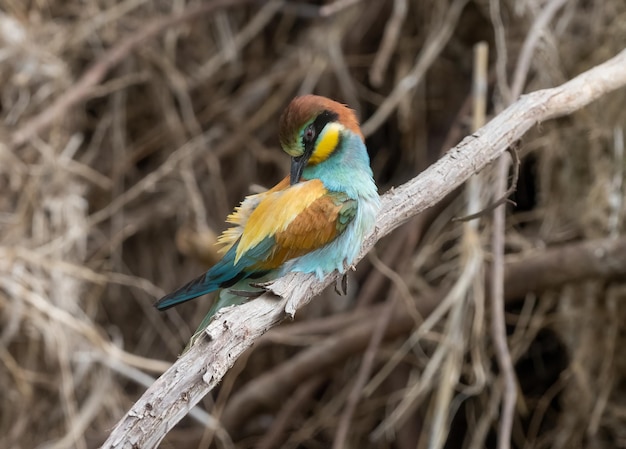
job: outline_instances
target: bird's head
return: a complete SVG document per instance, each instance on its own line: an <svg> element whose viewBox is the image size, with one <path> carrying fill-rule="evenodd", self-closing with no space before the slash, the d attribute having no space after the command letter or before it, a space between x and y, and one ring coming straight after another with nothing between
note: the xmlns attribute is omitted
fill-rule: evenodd
<svg viewBox="0 0 626 449"><path fill-rule="evenodd" d="M299 182L302 172L306 166L318 164L328 159L339 146L342 133L351 132L363 139L358 122L353 110L344 105L324 97L312 95L305 95L292 100L282 115L279 122L279 138L282 149L292 157L290 180L291 185Z"/></svg>

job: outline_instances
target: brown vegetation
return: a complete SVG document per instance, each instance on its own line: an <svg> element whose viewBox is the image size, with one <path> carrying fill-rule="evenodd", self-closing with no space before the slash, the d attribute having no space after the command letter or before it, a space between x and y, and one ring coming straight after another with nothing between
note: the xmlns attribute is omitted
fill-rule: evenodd
<svg viewBox="0 0 626 449"><path fill-rule="evenodd" d="M24 2L5 0L0 15L1 95L0 206L0 447L97 447L147 386L176 359L210 304L204 298L161 315L152 308L152 301L200 272L216 260L212 244L228 213L249 191L272 185L288 172L288 157L277 148L276 119L293 95L311 91L341 100L359 110L381 193L417 175L472 130L471 85L474 43L486 41L489 47L487 114L493 116L523 92L555 86L619 53L626 45L626 5L620 0L599 1L335 1L320 7L312 3L272 1L157 2L153 0ZM496 447L504 384L497 361L488 291L493 270L491 235L499 233L489 213L467 224L452 220L497 202L496 170L488 170L459 191L380 241L351 277L345 298L328 289L290 322L271 330L240 360L202 406L172 430L161 447L394 447ZM513 417L512 448L626 447L626 359L620 350L626 339L625 182L626 95L623 89L570 116L540 125L518 143L521 164L518 188L506 210L504 279L505 323L518 388Z"/></svg>

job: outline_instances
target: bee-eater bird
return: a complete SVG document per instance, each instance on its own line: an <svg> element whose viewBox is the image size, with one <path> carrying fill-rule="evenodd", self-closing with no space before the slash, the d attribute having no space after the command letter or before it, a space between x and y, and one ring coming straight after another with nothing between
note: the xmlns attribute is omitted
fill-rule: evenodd
<svg viewBox="0 0 626 449"><path fill-rule="evenodd" d="M344 273L351 266L358 255L365 237L373 229L380 202L363 136L354 112L346 106L321 96L307 95L293 99L279 120L279 138L282 149L292 157L290 175L266 192L248 196L226 220L234 226L224 231L217 241L221 246L222 259L204 274L157 301L156 308L164 310L215 290L241 286L242 280L255 287L254 279L272 280L287 272L315 273L320 279L335 270Z"/></svg>

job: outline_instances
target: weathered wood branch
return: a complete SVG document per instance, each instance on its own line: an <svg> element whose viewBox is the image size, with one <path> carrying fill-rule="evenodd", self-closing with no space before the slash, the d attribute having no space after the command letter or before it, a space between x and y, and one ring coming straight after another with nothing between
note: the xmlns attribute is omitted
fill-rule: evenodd
<svg viewBox="0 0 626 449"><path fill-rule="evenodd" d="M269 329L297 311L336 279L337 275L331 275L321 281L310 275L290 274L274 282L270 290L278 296L268 293L249 303L220 312L206 331L206 337L201 339L150 387L119 422L103 446L107 448L154 448L172 427L219 382L238 357ZM626 49L616 56L558 87L526 94L473 135L469 136L416 178L384 195L382 208L375 231L365 242L361 257L379 240L412 217L435 204L477 172L495 160L512 144L538 123L573 112L606 94L626 85Z"/></svg>
<svg viewBox="0 0 626 449"><path fill-rule="evenodd" d="M262 410L274 410L287 400L298 385L309 381L320 373L327 373L348 358L362 351L369 343L373 329L383 309L379 303L368 308L358 320L352 320L314 346L304 349L295 356L250 381L231 396L219 419L226 431L234 431ZM519 300L529 293L539 293L549 289L556 289L571 282L583 282L595 279L600 280L620 279L626 277L626 237L589 240L576 242L526 253L508 258L505 264L505 298L507 302ZM384 339L390 339L406 333L415 325L414 318L406 313L403 302L397 302L392 318L386 329ZM431 297L418 299L417 309L422 317L427 317L447 292L441 290L433 293Z"/></svg>

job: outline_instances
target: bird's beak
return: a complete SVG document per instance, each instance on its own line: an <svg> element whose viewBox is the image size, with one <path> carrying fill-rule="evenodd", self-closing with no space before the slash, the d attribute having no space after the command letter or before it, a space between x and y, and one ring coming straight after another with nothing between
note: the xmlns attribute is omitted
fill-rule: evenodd
<svg viewBox="0 0 626 449"><path fill-rule="evenodd" d="M299 182L304 168L306 164L308 159L303 155L297 157L293 157L291 161L290 180L290 185L294 185Z"/></svg>

